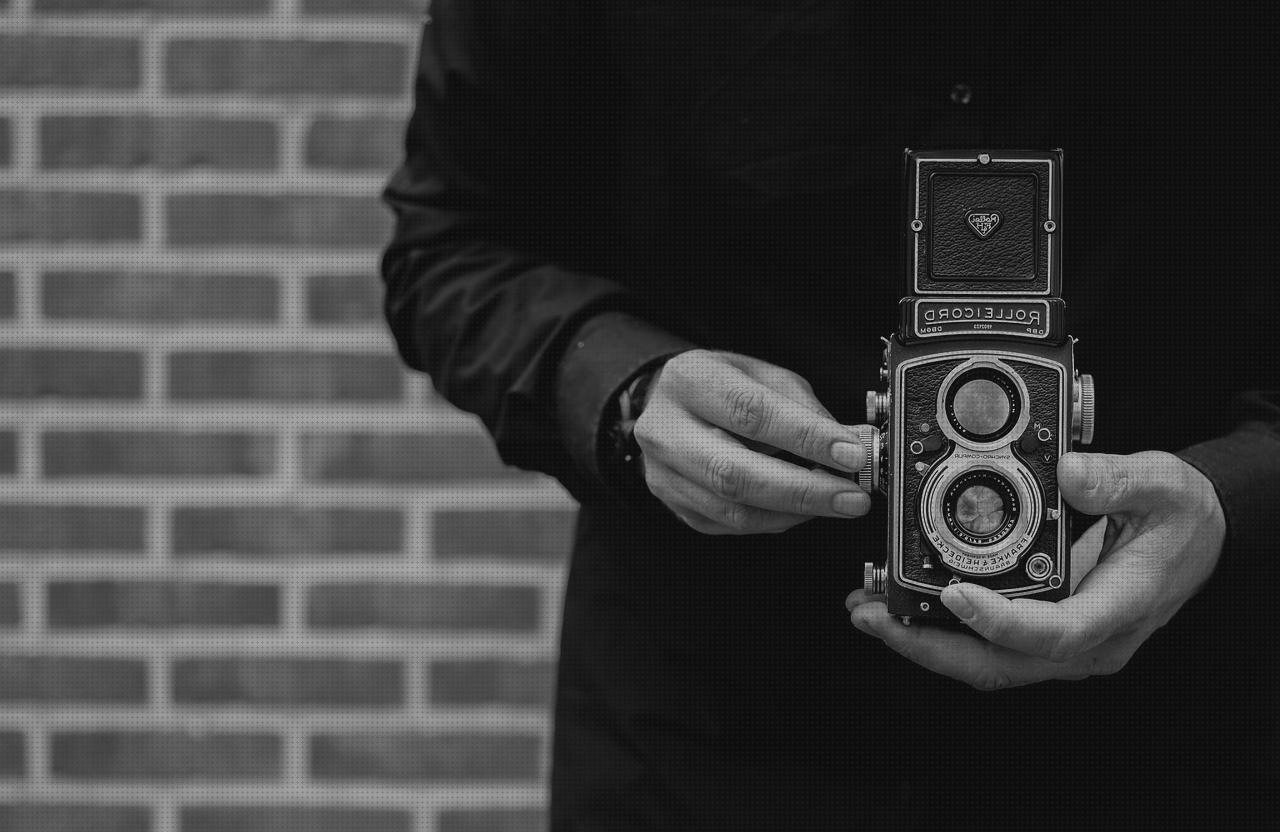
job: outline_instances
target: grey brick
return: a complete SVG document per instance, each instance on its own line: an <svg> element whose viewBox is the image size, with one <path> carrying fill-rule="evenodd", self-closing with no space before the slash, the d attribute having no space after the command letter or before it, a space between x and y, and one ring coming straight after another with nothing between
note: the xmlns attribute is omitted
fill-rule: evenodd
<svg viewBox="0 0 1280 832"><path fill-rule="evenodd" d="M315 736L311 744L311 767L313 777L321 779L461 782L536 780L539 774L540 738L534 735L470 732L422 735L365 733Z"/></svg>
<svg viewBox="0 0 1280 832"><path fill-rule="evenodd" d="M174 550L179 555L228 554L249 557L279 557L398 552L402 546L403 518L398 510L330 508L307 509L265 506L207 508L187 507L174 510Z"/></svg>
<svg viewBox="0 0 1280 832"><path fill-rule="evenodd" d="M399 630L484 631L533 631L538 625L541 602L539 589L529 586L498 586L479 584L426 584L420 585L359 583L355 584L324 584L312 588L309 595L308 618L310 626L320 628L381 628Z"/></svg>
<svg viewBox="0 0 1280 832"><path fill-rule="evenodd" d="M74 319L147 324L207 323L261 323L276 320L279 307L279 287L272 277L264 275L173 274L129 272L63 272L46 274L42 282L42 307L45 315L60 320Z"/></svg>
<svg viewBox="0 0 1280 832"><path fill-rule="evenodd" d="M92 582L53 582L48 587L48 616L50 626L57 628L133 627L150 628L193 626L271 626L279 623L280 591L274 586L244 584L125 581L121 582L96 581Z"/></svg>
<svg viewBox="0 0 1280 832"><path fill-rule="evenodd" d="M278 777L281 766L281 743L277 736L259 734L214 733L196 735L177 732L99 731L55 733L52 738L52 772L57 777L81 779L186 781L197 780L264 780Z"/></svg>

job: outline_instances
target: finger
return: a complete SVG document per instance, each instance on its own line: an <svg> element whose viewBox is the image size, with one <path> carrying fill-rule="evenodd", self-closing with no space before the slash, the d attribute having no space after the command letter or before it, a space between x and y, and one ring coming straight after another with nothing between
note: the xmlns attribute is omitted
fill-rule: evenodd
<svg viewBox="0 0 1280 832"><path fill-rule="evenodd" d="M690 371L682 370L683 375L675 380L684 402L695 414L715 425L747 439L765 443L813 461L851 471L861 469L864 459L863 450L853 430L767 386L736 367L721 363Z"/></svg>
<svg viewBox="0 0 1280 832"><path fill-rule="evenodd" d="M857 589L850 593L845 602L846 609L851 612L860 605L874 601L884 601L886 596L883 594L873 594L864 589Z"/></svg>
<svg viewBox="0 0 1280 832"><path fill-rule="evenodd" d="M705 424L687 432L687 452L668 455L663 461L688 479L726 502L797 515L837 517L856 517L864 515L870 510L870 497L849 479L820 470L812 470L752 451L722 430Z"/></svg>
<svg viewBox="0 0 1280 832"><path fill-rule="evenodd" d="M741 504L733 504L690 481L677 471L662 463L655 463L652 471L647 473L651 490L687 524L701 532L709 534L731 534L774 533L786 530L813 517L779 512Z"/></svg>
<svg viewBox="0 0 1280 832"><path fill-rule="evenodd" d="M734 364L762 383L798 403L827 418L834 420L834 416L830 412L817 398L810 384L802 377L786 369L770 363L744 355L734 355Z"/></svg>
<svg viewBox="0 0 1280 832"><path fill-rule="evenodd" d="M963 583L946 587L940 596L944 604L975 632L994 644L1057 663L1069 661L1101 644L1115 635L1130 629L1152 612L1151 598L1125 583L1139 577L1131 570L1123 570L1124 577L1114 576L1057 603L1023 598L1011 599L977 584Z"/></svg>
<svg viewBox="0 0 1280 832"><path fill-rule="evenodd" d="M1179 460L1171 455L1157 452L1146 452L1128 455L1073 453L1065 454L1059 461L1057 471L1059 488L1066 501L1084 513L1098 515L1116 512L1139 511L1159 505L1175 492L1185 476Z"/></svg>
<svg viewBox="0 0 1280 832"><path fill-rule="evenodd" d="M907 659L929 670L985 690L993 690L1039 680L1027 668L1009 664L1004 656L995 651L1002 650L965 632L921 625L905 626L895 617L889 615L884 604L873 602L856 607L851 616L854 625L863 632L881 639L887 646Z"/></svg>
<svg viewBox="0 0 1280 832"><path fill-rule="evenodd" d="M1104 518L1094 523L1073 545L1071 551L1071 590L1073 594L1084 576L1094 568L1104 550L1104 537L1109 527L1109 521Z"/></svg>
<svg viewBox="0 0 1280 832"><path fill-rule="evenodd" d="M725 535L732 534L731 530L721 524L715 523L706 518L684 509L677 509L670 506L666 506L675 516L689 527L700 533L710 535Z"/></svg>
<svg viewBox="0 0 1280 832"><path fill-rule="evenodd" d="M1149 633L1130 634L1113 639L1066 662L1053 662L1040 657L1020 653L958 631L924 625L904 626L880 604L873 603L857 607L852 616L861 630L882 639L886 645L908 659L932 671L966 683L981 690L994 690L1055 679L1077 679L1117 672L1123 667Z"/></svg>

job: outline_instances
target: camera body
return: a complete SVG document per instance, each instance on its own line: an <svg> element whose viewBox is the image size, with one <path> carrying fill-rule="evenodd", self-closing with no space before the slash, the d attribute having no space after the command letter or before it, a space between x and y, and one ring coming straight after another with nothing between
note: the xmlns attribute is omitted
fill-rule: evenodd
<svg viewBox="0 0 1280 832"><path fill-rule="evenodd" d="M1071 592L1069 517L1057 487L1056 462L1077 443L1089 444L1093 431L1093 382L1076 370L1061 296L1062 216L1061 152L988 151L904 152L904 291L898 332L886 339L881 374L888 389L867 392L869 461L861 475L864 487L881 489L889 498L888 562L865 566L865 589L886 595L889 613L907 618L955 619L937 598L948 583L977 582L1010 597L1060 600Z"/></svg>

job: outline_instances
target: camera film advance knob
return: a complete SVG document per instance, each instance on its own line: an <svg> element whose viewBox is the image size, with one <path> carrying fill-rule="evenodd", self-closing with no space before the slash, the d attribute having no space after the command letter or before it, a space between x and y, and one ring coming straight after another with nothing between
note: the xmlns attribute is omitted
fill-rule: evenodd
<svg viewBox="0 0 1280 832"><path fill-rule="evenodd" d="M869 425L858 425L854 429L864 453L864 463L856 474L856 480L859 486L869 494L879 487L881 458L880 457L880 433L878 429Z"/></svg>

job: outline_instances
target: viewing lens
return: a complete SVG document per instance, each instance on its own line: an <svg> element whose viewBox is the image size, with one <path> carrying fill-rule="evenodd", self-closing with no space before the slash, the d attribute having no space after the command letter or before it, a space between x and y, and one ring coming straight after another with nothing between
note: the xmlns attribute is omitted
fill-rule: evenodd
<svg viewBox="0 0 1280 832"><path fill-rule="evenodd" d="M955 396L953 406L956 419L962 427L974 434L994 434L1004 425L1010 414L1011 408L1008 396L1001 387L991 380L979 378L967 382L960 387Z"/></svg>
<svg viewBox="0 0 1280 832"><path fill-rule="evenodd" d="M950 384L944 403L947 418L956 432L966 439L978 442L990 442L1000 438L1013 429L1018 421L1022 405L1014 381L1002 372L990 367L980 367L962 373Z"/></svg>

